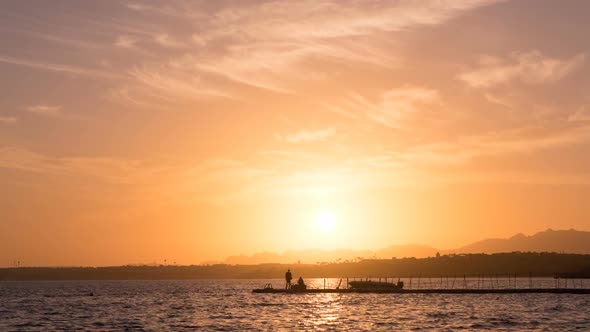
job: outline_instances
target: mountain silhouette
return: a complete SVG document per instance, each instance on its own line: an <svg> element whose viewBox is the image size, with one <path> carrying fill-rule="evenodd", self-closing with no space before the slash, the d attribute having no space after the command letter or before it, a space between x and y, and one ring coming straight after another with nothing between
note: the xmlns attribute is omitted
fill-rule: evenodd
<svg viewBox="0 0 590 332"><path fill-rule="evenodd" d="M549 229L530 236L520 233L508 238L494 238L486 239L458 248L450 250L442 250L426 245L411 244L401 245L395 245L376 250L354 250L350 249L318 250L309 249L305 250L289 250L282 253L268 252L256 253L250 256L246 255L239 255L227 257L223 262L213 262L211 263L240 264L251 265L269 263L301 263L310 264L334 262L358 261L362 259L377 258L385 259L411 257L419 258L434 257L438 251L442 254L486 253L487 254L519 251L524 252L547 252L585 254L590 254L590 232L573 230L555 230Z"/></svg>
<svg viewBox="0 0 590 332"><path fill-rule="evenodd" d="M459 248L454 250L446 250L441 252L448 253L494 253L519 251L526 252L547 252L570 253L586 254L590 253L590 232L572 230L555 230L549 229L530 236L527 236L521 233L515 235L507 239L502 239L498 238L482 240Z"/></svg>

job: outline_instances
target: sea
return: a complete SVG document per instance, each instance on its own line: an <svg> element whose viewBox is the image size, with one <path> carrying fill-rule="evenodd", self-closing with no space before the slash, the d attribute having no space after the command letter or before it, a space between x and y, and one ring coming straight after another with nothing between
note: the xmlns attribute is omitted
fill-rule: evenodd
<svg viewBox="0 0 590 332"><path fill-rule="evenodd" d="M300 330L335 331L377 331L422 330L453 331L461 330L536 331L590 331L590 295L546 294L253 294L251 289L260 288L269 283L276 288L284 287L284 280L177 280L155 281L10 281L0 282L0 331L182 331L186 330L221 331L296 331ZM440 279L440 287L463 287L460 280L449 281ZM310 287L323 288L325 279L310 279L305 281ZM412 287L429 287L428 282L438 282L431 279L414 280ZM470 283L481 283L481 287L501 286L500 282L490 279L487 286L481 279ZM325 283L328 288L342 282L338 279L327 279ZM534 280L548 287L554 284L554 280ZM532 281L522 280L524 284Z"/></svg>

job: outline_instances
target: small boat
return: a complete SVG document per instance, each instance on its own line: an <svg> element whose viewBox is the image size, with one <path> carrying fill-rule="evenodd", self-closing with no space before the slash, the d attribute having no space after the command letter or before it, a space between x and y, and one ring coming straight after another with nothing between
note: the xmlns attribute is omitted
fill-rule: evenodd
<svg viewBox="0 0 590 332"><path fill-rule="evenodd" d="M350 281L348 284L351 289L360 290L399 290L403 289L404 283L400 280L396 283L391 282L387 282L367 280L362 281Z"/></svg>

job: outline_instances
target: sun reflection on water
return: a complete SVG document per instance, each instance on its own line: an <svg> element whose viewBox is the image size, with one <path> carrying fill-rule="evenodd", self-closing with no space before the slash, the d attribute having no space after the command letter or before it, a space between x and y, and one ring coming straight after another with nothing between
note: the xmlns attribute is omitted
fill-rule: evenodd
<svg viewBox="0 0 590 332"><path fill-rule="evenodd" d="M342 296L339 294L322 294L319 296L315 296L311 295L308 302L311 310L311 314L304 324L308 327L312 327L315 329L329 328L334 326L341 317L344 309L344 306L342 302Z"/></svg>

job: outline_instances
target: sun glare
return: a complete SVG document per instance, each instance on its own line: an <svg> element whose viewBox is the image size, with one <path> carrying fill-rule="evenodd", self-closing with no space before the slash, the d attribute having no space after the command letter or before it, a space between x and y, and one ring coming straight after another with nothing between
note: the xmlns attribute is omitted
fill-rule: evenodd
<svg viewBox="0 0 590 332"><path fill-rule="evenodd" d="M330 211L319 211L315 216L315 226L320 230L323 232L332 232L336 227L336 218L334 214Z"/></svg>

